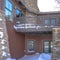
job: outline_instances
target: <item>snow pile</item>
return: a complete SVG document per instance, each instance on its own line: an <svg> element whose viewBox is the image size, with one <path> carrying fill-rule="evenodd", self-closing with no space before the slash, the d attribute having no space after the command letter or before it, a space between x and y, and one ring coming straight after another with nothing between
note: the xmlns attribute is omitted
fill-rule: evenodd
<svg viewBox="0 0 60 60"><path fill-rule="evenodd" d="M44 59L40 57L41 58L38 58L38 60L44 60ZM36 60L37 60L37 59L36 59Z"/></svg>
<svg viewBox="0 0 60 60"><path fill-rule="evenodd" d="M8 60L15 60L17 59L10 58L5 59Z"/></svg>
<svg viewBox="0 0 60 60"><path fill-rule="evenodd" d="M36 54L32 55L26 55L23 57L18 60L34 60L38 59L40 54Z"/></svg>
<svg viewBox="0 0 60 60"><path fill-rule="evenodd" d="M38 54L30 55L26 55L18 60L51 60L51 54L41 53L43 54Z"/></svg>
<svg viewBox="0 0 60 60"><path fill-rule="evenodd" d="M40 58L44 59L45 60L51 60L51 54L42 53L42 55L41 53L38 59L39 60L40 60Z"/></svg>

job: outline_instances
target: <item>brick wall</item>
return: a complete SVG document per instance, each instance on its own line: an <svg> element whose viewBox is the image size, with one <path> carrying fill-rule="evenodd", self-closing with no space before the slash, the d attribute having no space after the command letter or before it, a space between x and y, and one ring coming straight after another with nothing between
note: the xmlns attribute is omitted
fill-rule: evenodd
<svg viewBox="0 0 60 60"><path fill-rule="evenodd" d="M43 35L45 34L41 35L36 34L34 35L30 34L26 34L25 37L25 44L26 54L30 54L32 53L28 53L27 50L27 41L31 39L34 40L35 40L35 45L36 43L35 48L35 53L38 52L40 53L43 52L43 41L50 40L52 40L52 35L51 34L49 35Z"/></svg>

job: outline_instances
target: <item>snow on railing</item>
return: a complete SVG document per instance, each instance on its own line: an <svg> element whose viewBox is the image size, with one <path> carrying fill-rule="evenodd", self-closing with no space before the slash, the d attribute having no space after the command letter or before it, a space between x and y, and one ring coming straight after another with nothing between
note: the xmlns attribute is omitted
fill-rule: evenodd
<svg viewBox="0 0 60 60"><path fill-rule="evenodd" d="M14 26L15 31L16 30L22 29L30 29L33 30L31 29L35 30L33 29L37 30L41 30L43 29L44 30L51 30L52 28L60 26L60 23L58 22L59 20L57 19L60 17L60 15L50 15L46 14L48 15L35 16L31 16L33 17L29 16L29 17L25 16L17 18L16 19ZM54 19L53 18L57 21L53 23L50 22ZM45 21L47 18L48 22L45 22ZM24 30L24 31L25 31L26 30ZM57 18L57 17L58 17L58 18ZM41 29L41 28L42 28L42 29ZM29 31L30 31L30 30L29 30Z"/></svg>
<svg viewBox="0 0 60 60"><path fill-rule="evenodd" d="M14 25L14 29L16 29L21 28L19 29L23 28L26 29L33 28L37 29L42 28L47 28L58 27L56 26L43 26L32 24L17 24L19 25Z"/></svg>

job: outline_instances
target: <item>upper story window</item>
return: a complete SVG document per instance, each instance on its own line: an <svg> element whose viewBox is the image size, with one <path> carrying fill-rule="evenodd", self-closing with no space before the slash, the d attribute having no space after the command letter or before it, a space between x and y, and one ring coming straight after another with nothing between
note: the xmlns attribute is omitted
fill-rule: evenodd
<svg viewBox="0 0 60 60"><path fill-rule="evenodd" d="M16 17L24 16L24 15L20 9L15 6L15 11Z"/></svg>
<svg viewBox="0 0 60 60"><path fill-rule="evenodd" d="M11 12L12 10L12 3L8 0L6 0L6 8L10 10Z"/></svg>
<svg viewBox="0 0 60 60"><path fill-rule="evenodd" d="M19 15L21 13L17 8L16 11L16 15Z"/></svg>
<svg viewBox="0 0 60 60"><path fill-rule="evenodd" d="M45 23L44 21L45 25L46 26L55 26L56 24L56 19L54 18L50 18L52 19L45 19Z"/></svg>
<svg viewBox="0 0 60 60"><path fill-rule="evenodd" d="M16 11L16 16L18 17L23 15L21 11L20 10L16 8L15 13Z"/></svg>
<svg viewBox="0 0 60 60"><path fill-rule="evenodd" d="M51 25L54 26L56 25L56 19L51 19Z"/></svg>
<svg viewBox="0 0 60 60"><path fill-rule="evenodd" d="M12 15L12 4L9 0L5 0L5 15L8 16Z"/></svg>
<svg viewBox="0 0 60 60"><path fill-rule="evenodd" d="M49 26L49 20L47 19L45 19L45 26Z"/></svg>
<svg viewBox="0 0 60 60"><path fill-rule="evenodd" d="M5 9L5 14L6 16L10 16L12 14L9 10Z"/></svg>

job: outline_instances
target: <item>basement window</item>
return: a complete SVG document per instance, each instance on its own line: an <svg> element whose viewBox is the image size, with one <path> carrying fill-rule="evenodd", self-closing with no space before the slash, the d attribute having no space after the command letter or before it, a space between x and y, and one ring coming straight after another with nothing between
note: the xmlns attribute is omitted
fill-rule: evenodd
<svg viewBox="0 0 60 60"><path fill-rule="evenodd" d="M35 41L33 40L28 40L27 42L27 46L28 52L35 52Z"/></svg>

